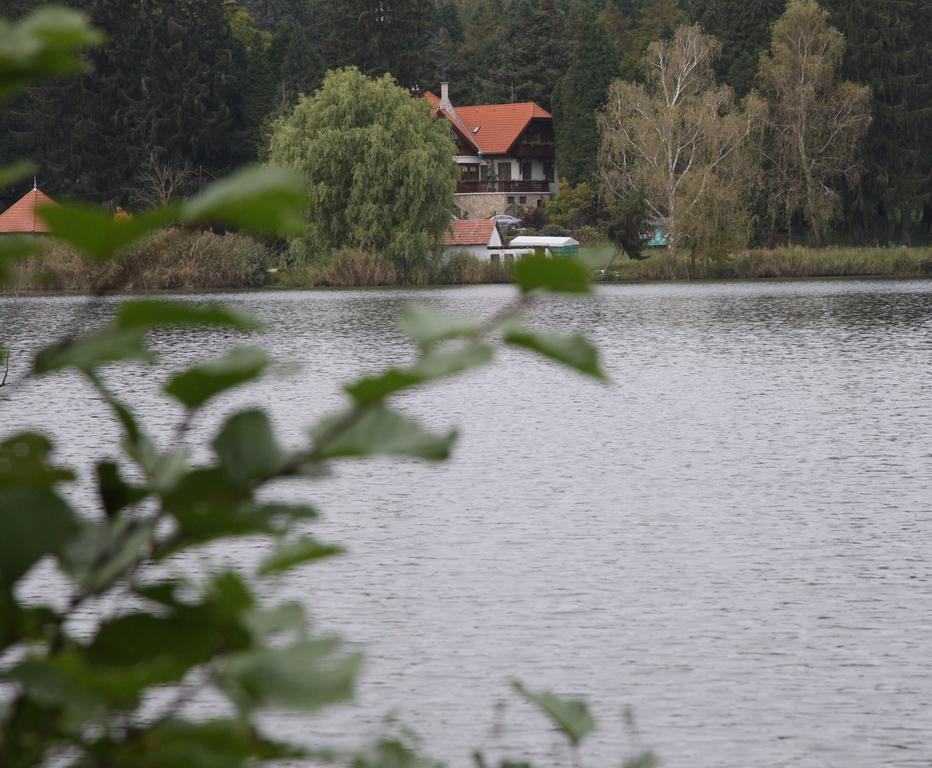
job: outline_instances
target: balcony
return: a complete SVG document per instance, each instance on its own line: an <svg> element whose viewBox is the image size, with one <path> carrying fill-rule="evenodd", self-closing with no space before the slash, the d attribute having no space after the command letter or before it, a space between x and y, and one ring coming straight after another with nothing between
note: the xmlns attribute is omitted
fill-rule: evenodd
<svg viewBox="0 0 932 768"><path fill-rule="evenodd" d="M497 181L461 181L457 186L456 194L497 193L518 194L531 193L548 193L550 189L550 182L543 180L533 180L529 181L519 180L501 180Z"/></svg>

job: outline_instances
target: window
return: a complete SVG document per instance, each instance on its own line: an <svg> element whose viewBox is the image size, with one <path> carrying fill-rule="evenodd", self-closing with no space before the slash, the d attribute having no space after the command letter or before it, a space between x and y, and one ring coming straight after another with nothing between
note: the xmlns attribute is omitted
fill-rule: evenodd
<svg viewBox="0 0 932 768"><path fill-rule="evenodd" d="M555 177L555 166L554 162L549 160L543 162L544 176L545 180L554 182L558 181Z"/></svg>
<svg viewBox="0 0 932 768"><path fill-rule="evenodd" d="M515 196L508 196L507 199L508 204L511 205L515 204Z"/></svg>
<svg viewBox="0 0 932 768"><path fill-rule="evenodd" d="M519 204L524 205L527 203L527 197L525 196L519 196Z"/></svg>
<svg viewBox="0 0 932 768"><path fill-rule="evenodd" d="M464 164L460 166L462 173L461 178L462 182L479 182L479 164Z"/></svg>
<svg viewBox="0 0 932 768"><path fill-rule="evenodd" d="M532 163L529 161L521 161L521 180L528 181L532 179Z"/></svg>
<svg viewBox="0 0 932 768"><path fill-rule="evenodd" d="M510 162L499 162L497 172L499 182L500 181L511 181L511 173L512 167Z"/></svg>

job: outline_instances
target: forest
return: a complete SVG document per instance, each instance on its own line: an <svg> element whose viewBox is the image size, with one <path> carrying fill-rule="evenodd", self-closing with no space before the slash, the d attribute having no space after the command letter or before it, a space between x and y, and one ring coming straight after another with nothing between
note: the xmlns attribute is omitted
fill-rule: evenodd
<svg viewBox="0 0 932 768"><path fill-rule="evenodd" d="M294 108L300 95L314 93L329 70L355 65L365 75L391 74L399 85L414 93L437 89L448 80L454 105L533 101L554 113L560 174L566 181L563 209L599 186L600 126L614 119L608 101L613 83L645 84L651 42L671 38L680 26L695 24L715 40L717 56L710 74L715 87L728 86L733 104L769 87L760 59L770 46L773 26L787 7L782 0L400 0L387 4L382 0L68 0L107 33L107 43L88 54L88 70L75 80L43 83L22 94L0 113L0 159L31 157L38 166L40 185L49 195L135 210L196 192L203 184L242 164L265 158L271 125ZM774 192L764 185L751 193L748 241L761 246L795 229L797 240L841 244L910 244L928 241L932 224L932 4L925 0L823 0L828 21L844 38L838 78L864 87L870 98L870 117L849 168L839 169L838 201L822 230L812 225L802 203L785 216L774 214ZM41 4L34 0L6 0L3 14L14 18ZM576 213L605 224L606 212L596 203ZM0 189L0 202L11 204L22 192L21 188ZM776 88L781 74L770 71L770 85Z"/></svg>

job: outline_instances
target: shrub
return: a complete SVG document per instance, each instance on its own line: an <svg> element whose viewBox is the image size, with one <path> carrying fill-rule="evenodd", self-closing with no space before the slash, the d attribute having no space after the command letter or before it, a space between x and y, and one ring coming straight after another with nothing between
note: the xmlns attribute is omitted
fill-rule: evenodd
<svg viewBox="0 0 932 768"><path fill-rule="evenodd" d="M587 182L583 182L572 188L564 178L560 183L558 192L548 207L547 215L550 222L571 229L587 225L595 225L599 219L597 195Z"/></svg>
<svg viewBox="0 0 932 768"><path fill-rule="evenodd" d="M474 284L488 281L489 269L489 263L482 261L470 253L461 252L455 254L439 269L437 282L454 285L459 284Z"/></svg>
<svg viewBox="0 0 932 768"><path fill-rule="evenodd" d="M231 289L258 287L265 284L268 266L273 262L273 255L268 247L253 237L238 233L217 234L209 231L192 232L181 229L170 229L153 234L112 261L102 265L83 256L57 240L47 240L41 253L20 263L14 273L13 287L19 290L85 292L101 290L130 291L179 290L187 291Z"/></svg>
<svg viewBox="0 0 932 768"><path fill-rule="evenodd" d="M582 245L592 245L605 240L605 236L597 227L586 225L577 228L573 232L573 237Z"/></svg>
<svg viewBox="0 0 932 768"><path fill-rule="evenodd" d="M570 235L569 229L566 227L555 223L551 223L541 228L539 232L540 236L565 237Z"/></svg>
<svg viewBox="0 0 932 768"><path fill-rule="evenodd" d="M520 215L525 227L536 230L540 229L548 223L548 217L544 208L535 206L531 206L524 210Z"/></svg>

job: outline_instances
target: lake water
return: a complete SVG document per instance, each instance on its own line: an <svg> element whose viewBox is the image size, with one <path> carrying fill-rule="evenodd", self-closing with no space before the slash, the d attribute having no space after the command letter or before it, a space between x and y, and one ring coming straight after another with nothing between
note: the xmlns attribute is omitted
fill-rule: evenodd
<svg viewBox="0 0 932 768"><path fill-rule="evenodd" d="M828 281L601 287L595 297L545 298L530 313L536 325L587 332L599 345L614 383L607 388L517 352L502 353L496 366L403 398L403 407L437 427L460 424L463 433L452 462L439 466L383 461L345 466L333 479L289 491L313 500L325 514L315 532L350 549L349 555L282 581L274 596L303 599L320 628L337 631L367 647L368 661L358 703L317 719L276 717L270 727L310 742L352 743L380 732L382 717L393 709L422 735L427 751L463 767L474 747L538 756L543 764L569 764L555 736L508 688L511 679L589 698L601 726L582 754L586 766L616 766L641 745L655 749L669 768L717 766L930 766L932 754L932 282ZM342 402L338 382L413 356L395 325L399 309L412 298L473 316L489 316L513 295L509 287L453 289L234 294L221 298L263 318L269 329L257 339L281 361L301 364L224 399L194 426L206 435L233 409L258 403L270 409L286 443L300 443L304 427ZM38 426L63 438L61 458L86 468L117 431L85 385L63 376L17 386L0 405L3 433ZM179 413L157 392L170 371L241 341L234 333L159 334L160 366L113 371L108 380L140 407L152 431L166 440ZM103 322L115 305L76 298L2 298L0 336L13 349L11 379L28 365L28 350L71 327ZM214 554L214 561L250 562L258 556L256 545L241 543Z"/></svg>

